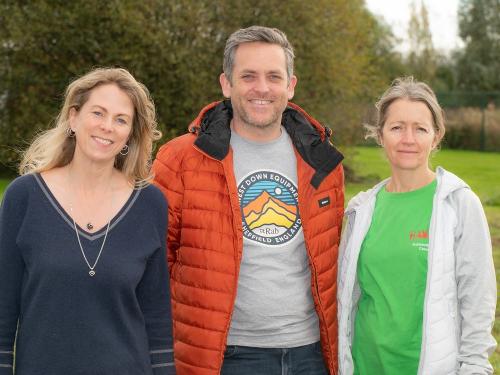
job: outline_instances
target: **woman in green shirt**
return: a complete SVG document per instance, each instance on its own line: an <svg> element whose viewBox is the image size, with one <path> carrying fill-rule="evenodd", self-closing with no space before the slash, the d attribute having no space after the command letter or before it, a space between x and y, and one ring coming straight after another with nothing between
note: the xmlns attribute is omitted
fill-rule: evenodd
<svg viewBox="0 0 500 375"><path fill-rule="evenodd" d="M425 84L409 78L396 79L377 104L378 116L376 126L368 126L368 136L374 137L383 148L391 168L391 176L367 192L360 193L350 201L346 212L347 226L342 239L339 261L339 368L341 374L378 375L393 375L492 374L492 369L487 357L497 345L491 334L496 302L496 285L488 227L480 201L465 183L456 176L438 167L436 172L429 167L430 154L437 148L445 133L443 113L432 90Z"/></svg>

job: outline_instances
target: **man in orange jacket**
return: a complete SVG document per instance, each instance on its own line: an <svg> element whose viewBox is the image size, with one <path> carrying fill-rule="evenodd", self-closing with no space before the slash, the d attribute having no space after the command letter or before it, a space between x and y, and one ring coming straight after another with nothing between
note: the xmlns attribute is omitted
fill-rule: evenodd
<svg viewBox="0 0 500 375"><path fill-rule="evenodd" d="M220 83L226 100L206 106L189 126L189 133L174 139L161 148L154 163L155 181L169 200L168 258L171 275L175 362L178 374L216 375L277 374L331 375L337 373L337 256L344 202L342 156L329 142L330 132L298 106L288 101L293 97L297 79L293 72L294 52L284 33L272 28L253 26L235 32L227 40Z"/></svg>

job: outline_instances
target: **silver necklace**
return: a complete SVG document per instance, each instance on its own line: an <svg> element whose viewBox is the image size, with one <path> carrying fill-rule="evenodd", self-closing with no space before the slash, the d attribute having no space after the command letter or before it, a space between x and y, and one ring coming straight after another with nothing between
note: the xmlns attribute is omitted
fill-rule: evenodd
<svg viewBox="0 0 500 375"><path fill-rule="evenodd" d="M73 222L73 226L75 231L79 246L83 257L89 269L89 274L92 278L96 273L95 270L94 270L99 260L103 250L107 237L109 230L110 225L110 221L108 221L104 238L100 248L100 250L96 259L93 265L91 266L89 262L83 249L76 224L73 213L73 208L71 204L70 209Z"/></svg>
<svg viewBox="0 0 500 375"><path fill-rule="evenodd" d="M85 253L82 245L74 216L72 203L70 201L69 208L71 213L71 217L73 222L73 225L81 253L87 265L89 270L88 274L92 277L96 275L95 268L101 256L108 235L111 219L107 223L106 229L103 241L96 259L93 265L91 266ZM90 222L86 225L89 230L93 229L93 226ZM113 207L113 199L111 198L110 206ZM68 172L68 183L70 179L69 176L69 169ZM113 195L110 196L113 197Z"/></svg>

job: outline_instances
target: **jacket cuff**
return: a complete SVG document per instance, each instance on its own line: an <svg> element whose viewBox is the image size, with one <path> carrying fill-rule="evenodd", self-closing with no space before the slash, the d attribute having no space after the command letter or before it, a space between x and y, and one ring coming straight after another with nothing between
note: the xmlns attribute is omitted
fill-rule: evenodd
<svg viewBox="0 0 500 375"><path fill-rule="evenodd" d="M173 353L173 349L160 349L156 350L150 350L151 362L154 375L172 375L176 374Z"/></svg>
<svg viewBox="0 0 500 375"><path fill-rule="evenodd" d="M8 375L6 374L12 375L13 373L13 361L14 355L13 351L0 349L0 375Z"/></svg>

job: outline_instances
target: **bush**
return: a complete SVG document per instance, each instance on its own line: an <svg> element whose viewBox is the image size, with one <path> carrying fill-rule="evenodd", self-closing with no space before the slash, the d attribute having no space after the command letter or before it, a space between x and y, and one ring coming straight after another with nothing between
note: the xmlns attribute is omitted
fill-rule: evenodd
<svg viewBox="0 0 500 375"><path fill-rule="evenodd" d="M363 1L320 0L304 5L303 1L291 0L284 5L281 0L219 0L153 0L142 2L131 0L104 2L97 0L75 1L59 1L40 0L31 2L0 2L0 161L10 166L15 164L17 156L14 150L25 147L37 131L47 128L59 109L64 89L71 80L97 66L120 66L126 68L150 89L157 107L160 127L163 132L163 141L186 131L188 125L202 107L212 101L222 99L222 94L218 83L225 41L230 34L239 28L257 24L279 28L285 32L296 49L296 69L299 82L294 100L321 122L334 130L334 141L345 144L351 142L351 132L361 120L359 108L374 97L388 81L387 65L388 33L366 9Z"/></svg>
<svg viewBox="0 0 500 375"><path fill-rule="evenodd" d="M446 109L446 133L443 145L444 148L492 151L500 151L500 111L493 108L483 110L476 108L464 107L466 108ZM482 133L483 120L484 122L484 135Z"/></svg>

